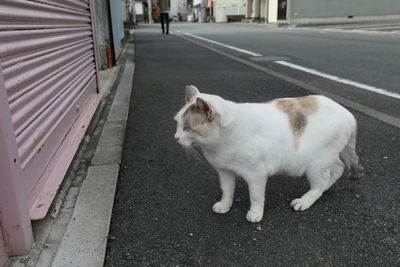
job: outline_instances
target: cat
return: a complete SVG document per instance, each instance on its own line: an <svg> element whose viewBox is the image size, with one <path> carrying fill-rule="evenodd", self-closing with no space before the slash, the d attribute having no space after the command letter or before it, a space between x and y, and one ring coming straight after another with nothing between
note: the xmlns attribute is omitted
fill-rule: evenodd
<svg viewBox="0 0 400 267"><path fill-rule="evenodd" d="M262 220L264 211L265 188L268 177L277 174L298 177L305 175L310 183L310 190L301 197L293 200L290 205L296 211L303 211L309 208L327 190L341 177L345 166L349 171L349 179L358 179L362 177L363 169L359 162L359 158L356 152L356 141L357 125L354 116L346 109L329 98L319 95L313 95L295 98L282 98L263 103L237 103L226 100L216 95L200 93L196 86L185 86L185 104L175 117L177 124L175 138L178 143L185 147L199 147L207 160L216 170L219 176L222 193L222 199L213 205L213 211L217 213L225 213L229 211L233 202L236 176L242 177L248 184L251 205L246 217L249 222L258 222Z"/></svg>

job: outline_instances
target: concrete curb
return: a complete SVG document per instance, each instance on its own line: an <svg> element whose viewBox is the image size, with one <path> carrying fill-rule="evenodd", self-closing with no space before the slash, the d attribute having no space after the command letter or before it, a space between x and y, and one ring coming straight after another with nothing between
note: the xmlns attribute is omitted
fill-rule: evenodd
<svg viewBox="0 0 400 267"><path fill-rule="evenodd" d="M87 176L82 186L73 214L59 248L53 261L52 266L102 266L104 259L111 216L116 185L119 169L119 164L110 165L94 166L89 167Z"/></svg>
<svg viewBox="0 0 400 267"><path fill-rule="evenodd" d="M82 185L72 216L58 250L51 265L54 266L83 266L87 267L94 266L102 266L104 261L106 250L107 238L110 225L113 205L121 158L125 132L126 124L128 117L130 98L133 83L134 65L133 59L134 47L133 43L127 43L122 58L126 59L124 71L120 80L118 86L111 108L101 134L100 139L86 177Z"/></svg>

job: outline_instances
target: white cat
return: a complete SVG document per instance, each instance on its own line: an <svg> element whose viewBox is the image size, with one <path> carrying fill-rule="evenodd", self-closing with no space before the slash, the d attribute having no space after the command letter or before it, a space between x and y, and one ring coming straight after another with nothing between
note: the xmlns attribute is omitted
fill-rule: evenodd
<svg viewBox="0 0 400 267"><path fill-rule="evenodd" d="M185 147L197 146L201 149L205 157L218 172L222 191L222 197L220 201L214 204L213 209L215 213L226 213L232 207L236 175L241 177L248 183L251 205L246 217L249 222L260 222L263 216L264 208L265 187L268 177L278 174L300 177L305 174L312 188L300 198L294 199L290 205L297 211L302 211L307 209L342 175L345 165L349 171L349 178L358 179L362 177L362 169L355 149L357 124L354 116L345 108L324 96L315 95L296 98L287 98L277 99L264 103L236 103L223 99L219 96L200 93L195 86L186 86L186 103L174 118L177 122L176 140Z"/></svg>

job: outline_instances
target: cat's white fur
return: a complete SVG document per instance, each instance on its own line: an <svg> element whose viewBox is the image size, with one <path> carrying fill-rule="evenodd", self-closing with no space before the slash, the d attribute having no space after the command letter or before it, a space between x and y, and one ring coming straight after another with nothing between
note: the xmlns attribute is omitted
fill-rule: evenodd
<svg viewBox="0 0 400 267"><path fill-rule="evenodd" d="M302 98L290 98L273 100L267 103L248 103L238 104L214 95L200 93L195 86L186 86L186 103L174 118L177 122L176 140L185 147L196 146L200 148L208 161L218 171L222 192L222 197L220 201L214 204L213 209L215 213L227 213L232 206L236 176L240 176L248 183L251 206L247 214L247 220L251 222L258 222L263 218L264 206L265 188L268 177L278 174L298 177L305 174L310 184L310 190L301 197L293 200L290 205L297 211L307 210L342 174L345 166L351 171L349 177L360 178L362 169L355 149L356 143L356 121L353 115L340 105L324 96L310 96Z"/></svg>

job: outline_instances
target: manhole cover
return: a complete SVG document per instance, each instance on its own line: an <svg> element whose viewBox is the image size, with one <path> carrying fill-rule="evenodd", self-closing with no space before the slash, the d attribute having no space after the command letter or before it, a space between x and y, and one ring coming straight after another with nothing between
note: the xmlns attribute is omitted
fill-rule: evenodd
<svg viewBox="0 0 400 267"><path fill-rule="evenodd" d="M250 59L254 61L286 61L290 59L288 57L278 56L261 56L259 57L251 57Z"/></svg>

